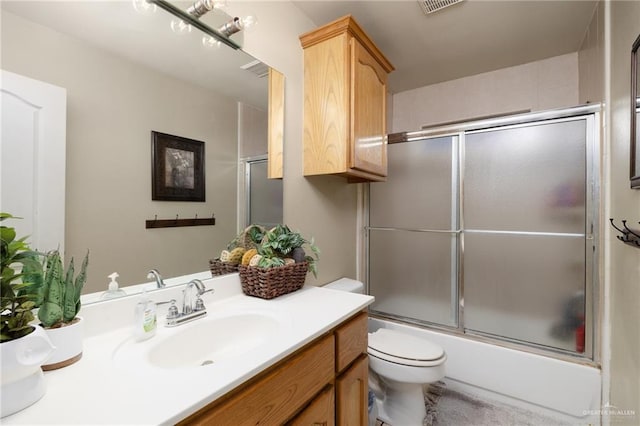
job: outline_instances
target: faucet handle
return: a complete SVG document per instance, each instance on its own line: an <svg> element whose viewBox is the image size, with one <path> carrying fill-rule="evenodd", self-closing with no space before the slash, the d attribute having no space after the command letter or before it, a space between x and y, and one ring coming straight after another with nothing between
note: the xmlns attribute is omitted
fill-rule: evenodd
<svg viewBox="0 0 640 426"><path fill-rule="evenodd" d="M167 320L174 319L178 317L179 313L178 309L176 305L176 301L177 300L173 299L168 303L171 303L171 305L168 309L166 317Z"/></svg>
<svg viewBox="0 0 640 426"><path fill-rule="evenodd" d="M198 311L200 311L205 309L205 306L203 301L199 295L196 300L195 309L193 310Z"/></svg>

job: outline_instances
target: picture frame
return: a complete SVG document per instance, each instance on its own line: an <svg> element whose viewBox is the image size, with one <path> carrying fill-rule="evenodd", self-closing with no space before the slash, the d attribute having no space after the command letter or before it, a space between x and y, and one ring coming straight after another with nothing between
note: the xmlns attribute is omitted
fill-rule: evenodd
<svg viewBox="0 0 640 426"><path fill-rule="evenodd" d="M170 134L153 131L151 132L152 158L152 201L184 201L205 202L205 175L204 142Z"/></svg>

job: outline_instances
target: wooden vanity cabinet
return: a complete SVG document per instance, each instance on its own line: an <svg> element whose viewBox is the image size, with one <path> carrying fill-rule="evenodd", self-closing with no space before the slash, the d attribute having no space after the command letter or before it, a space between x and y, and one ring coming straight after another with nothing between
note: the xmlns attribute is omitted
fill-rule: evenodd
<svg viewBox="0 0 640 426"><path fill-rule="evenodd" d="M299 37L304 51L304 175L336 174L348 177L350 181L384 181L387 175L386 105L387 87L387 75L395 69L350 15L348 15Z"/></svg>
<svg viewBox="0 0 640 426"><path fill-rule="evenodd" d="M179 425L214 425L218 426L273 425L309 426L313 425L334 426L365 426L367 422L368 367L366 351L367 345L367 315L363 311L321 337L308 344L290 356L249 381L180 422Z"/></svg>

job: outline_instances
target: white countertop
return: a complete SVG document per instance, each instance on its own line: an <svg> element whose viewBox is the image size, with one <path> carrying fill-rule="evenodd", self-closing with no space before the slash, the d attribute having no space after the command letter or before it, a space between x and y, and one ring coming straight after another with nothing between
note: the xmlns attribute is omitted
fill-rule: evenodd
<svg viewBox="0 0 640 426"><path fill-rule="evenodd" d="M203 297L210 316L222 315L240 310L274 310L287 317L286 330L255 350L228 361L205 366L170 369L155 367L133 368L114 361L115 349L132 338L129 315L132 320L135 301L128 298L83 307L82 314L87 322L82 359L77 363L62 369L44 373L47 389L42 399L24 410L2 419L2 424L110 424L173 424L200 409L331 329L373 302L374 297L315 287L305 287L299 291L268 300L245 296L241 291L237 274L204 281L207 288L216 287L216 294L207 294ZM153 345L156 340L196 324L203 319L171 329L164 327L164 318L160 318L156 336L136 345ZM162 293L152 294L150 298L175 297L176 289ZM113 328L106 327L104 322L113 324ZM127 315L118 315L126 310Z"/></svg>

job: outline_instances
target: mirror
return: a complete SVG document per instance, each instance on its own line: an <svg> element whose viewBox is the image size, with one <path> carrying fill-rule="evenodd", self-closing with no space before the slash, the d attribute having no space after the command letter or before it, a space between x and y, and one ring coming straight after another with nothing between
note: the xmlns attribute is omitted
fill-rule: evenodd
<svg viewBox="0 0 640 426"><path fill-rule="evenodd" d="M157 268L165 279L208 270L208 260L215 257L244 225L244 179L243 160L267 153L267 66L241 51L213 43L203 42L203 33L180 25L180 21L164 10L135 10L131 2L23 1L2 1L2 69L66 89L66 142L65 259L80 258L90 249L90 264L85 293L106 291L108 275L117 270L121 287L147 282L147 271ZM204 159L206 189L204 202L152 201L151 131L205 142ZM145 222L154 219L193 218L215 218L215 225L146 229ZM201 19L216 29L231 17L211 12ZM230 37L241 45L242 32ZM178 2L183 11L190 3Z"/></svg>
<svg viewBox="0 0 640 426"><path fill-rule="evenodd" d="M631 148L630 152L631 158L630 172L631 188L640 189L640 99L640 55L638 51L640 47L640 35L633 44L632 50L631 73L632 78L631 89Z"/></svg>

